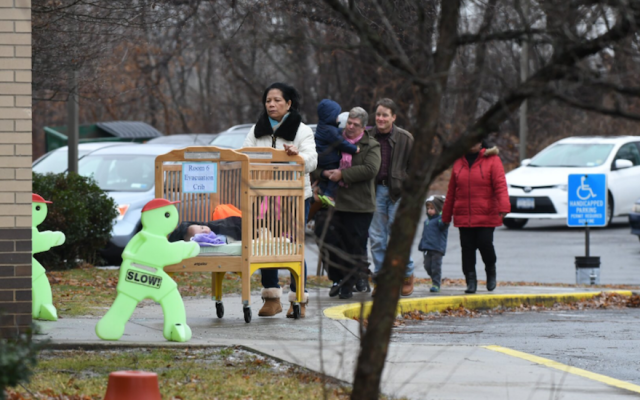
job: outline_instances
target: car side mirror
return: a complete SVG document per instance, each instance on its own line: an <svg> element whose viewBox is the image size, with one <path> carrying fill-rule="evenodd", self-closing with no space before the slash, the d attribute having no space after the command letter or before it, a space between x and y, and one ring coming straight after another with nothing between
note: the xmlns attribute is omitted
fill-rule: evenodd
<svg viewBox="0 0 640 400"><path fill-rule="evenodd" d="M526 166L530 164L531 163L531 159L523 159L520 164L522 166Z"/></svg>
<svg viewBox="0 0 640 400"><path fill-rule="evenodd" d="M622 169L629 168L633 167L633 162L629 160L623 159L616 159L614 165L616 170Z"/></svg>

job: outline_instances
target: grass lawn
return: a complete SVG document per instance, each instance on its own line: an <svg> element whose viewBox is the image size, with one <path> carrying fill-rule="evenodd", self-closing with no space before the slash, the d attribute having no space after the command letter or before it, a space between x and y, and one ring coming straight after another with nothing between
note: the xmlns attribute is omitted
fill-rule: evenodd
<svg viewBox="0 0 640 400"><path fill-rule="evenodd" d="M63 271L54 271L47 274L51 285L53 297L53 304L58 308L58 315L64 318L66 316L103 315L115 300L119 269L101 269L90 266L84 266L80 268ZM173 278L178 283L179 291L183 297L211 296L211 273L176 273ZM223 294L241 293L240 275L227 273L223 282ZM309 276L307 280L308 287L330 287L330 282L326 276ZM257 291L261 288L260 279L260 273L252 275L251 285L253 290ZM280 283L288 285L289 278L282 278Z"/></svg>
<svg viewBox="0 0 640 400"><path fill-rule="evenodd" d="M63 271L55 271L47 273L51 285L53 296L53 303L57 307L59 316L63 317L68 316L97 315L103 315L110 306L115 298L119 271L115 269L100 269L87 265L80 268ZM211 273L176 273L174 278L183 297L211 296ZM241 293L240 276L232 273L227 273L223 282L223 294ZM509 282L499 281L497 286L539 286L580 287L575 285L565 284L554 284L530 282ZM307 287L330 287L331 283L326 276L309 276L307 280ZM620 285L596 285L583 287L610 289L636 289L638 286ZM441 286L450 286L461 287L465 285L464 279L450 279L444 278ZM252 289L257 292L260 288L260 273L252 275ZM419 286L432 284L430 279L417 278L414 283ZM289 278L281 277L280 285L289 285ZM482 280L478 284L485 284Z"/></svg>
<svg viewBox="0 0 640 400"><path fill-rule="evenodd" d="M163 400L184 399L194 400L215 399L348 399L350 389L334 381L327 382L322 376L301 368L262 357L240 349L229 348L195 349L142 348L134 350L86 351L43 351L40 355L38 364L30 383L8 390L8 400L38 399L43 400L97 400L105 397L109 372L128 370L140 370L157 373L161 395Z"/></svg>

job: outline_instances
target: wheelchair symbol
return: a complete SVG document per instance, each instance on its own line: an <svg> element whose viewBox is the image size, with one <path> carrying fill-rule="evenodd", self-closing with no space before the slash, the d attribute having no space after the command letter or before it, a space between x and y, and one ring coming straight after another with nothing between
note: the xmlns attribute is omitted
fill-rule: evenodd
<svg viewBox="0 0 640 400"><path fill-rule="evenodd" d="M596 196L588 184L585 184L586 176L582 176L581 179L581 184L577 189L577 196L582 200L587 200L591 198L595 198Z"/></svg>

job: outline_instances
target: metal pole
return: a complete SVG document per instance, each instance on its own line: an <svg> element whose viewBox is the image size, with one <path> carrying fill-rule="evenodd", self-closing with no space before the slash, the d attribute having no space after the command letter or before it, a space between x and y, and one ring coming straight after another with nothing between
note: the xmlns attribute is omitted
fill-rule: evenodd
<svg viewBox="0 0 640 400"><path fill-rule="evenodd" d="M67 103L67 127L68 149L68 172L78 172L78 153L79 131L79 109L77 91L77 72L74 70L69 73L69 95Z"/></svg>
<svg viewBox="0 0 640 400"><path fill-rule="evenodd" d="M520 107L519 122L519 136L520 142L519 151L520 161L521 161L527 158L527 142L528 128L527 121L528 101L524 100ZM525 82L528 78L528 64L529 48L527 40L523 39L521 44L520 67L520 78L521 82ZM522 5L523 14L527 19L528 11L528 0L523 0Z"/></svg>
<svg viewBox="0 0 640 400"><path fill-rule="evenodd" d="M585 247L586 257L589 258L590 254L590 245L589 226L587 222L585 230Z"/></svg>

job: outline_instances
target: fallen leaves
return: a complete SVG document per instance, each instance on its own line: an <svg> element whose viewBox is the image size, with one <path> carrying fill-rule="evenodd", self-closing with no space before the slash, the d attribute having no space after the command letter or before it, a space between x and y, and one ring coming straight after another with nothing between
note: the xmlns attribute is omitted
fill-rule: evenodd
<svg viewBox="0 0 640 400"><path fill-rule="evenodd" d="M499 315L508 312L530 312L553 311L576 311L592 309L611 309L634 308L640 308L640 295L625 296L615 293L602 292L596 296L575 302L557 303L550 307L540 304L521 304L516 307L505 307L501 306L490 310L474 310L466 308L461 303L458 307L452 308L448 308L443 311L425 312L417 310L406 312L397 317L393 324L393 327L400 327L406 325L406 322L413 321L425 321L434 320L447 317L460 318L474 318L487 315ZM368 319L364 319L361 324L366 328L368 325ZM356 321L360 322L360 318L352 318Z"/></svg>
<svg viewBox="0 0 640 400"><path fill-rule="evenodd" d="M539 287L543 286L548 287L583 287L609 289L638 289L638 285L611 284L597 285L580 285L560 283L529 282L520 281L498 281L497 286L503 287L514 286ZM441 286L464 287L466 283L465 279L453 279L444 277L441 282ZM425 278L415 278L414 284L421 285L431 285L431 279ZM479 280L477 285L485 285L487 282Z"/></svg>
<svg viewBox="0 0 640 400"><path fill-rule="evenodd" d="M37 392L33 392L34 396L24 397L23 394L14 391L8 388L6 391L7 396L7 400L29 400L33 399L44 400L97 400L102 398L102 396L74 395L59 394L54 392L52 389L49 389Z"/></svg>
<svg viewBox="0 0 640 400"><path fill-rule="evenodd" d="M399 321L414 321L433 320L446 317L459 317L474 318L483 315L499 315L508 312L530 312L553 311L578 311L592 309L620 309L628 307L633 308L640 308L640 295L625 296L615 293L602 292L596 296L575 302L557 303L550 307L543 304L521 304L516 307L505 307L501 306L490 310L472 310L464 307L462 304L455 308L449 308L441 312L434 312L426 313L416 310L404 313L396 319Z"/></svg>

